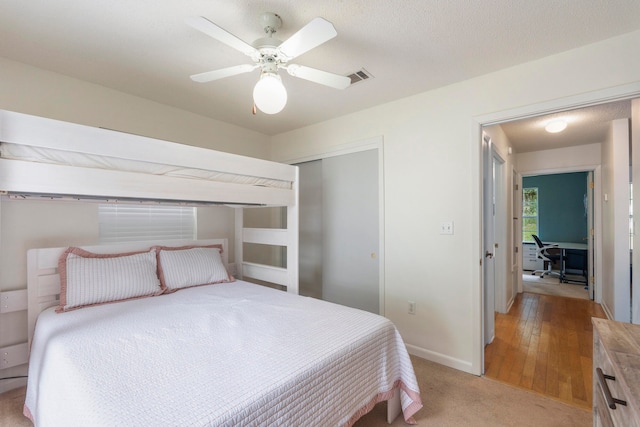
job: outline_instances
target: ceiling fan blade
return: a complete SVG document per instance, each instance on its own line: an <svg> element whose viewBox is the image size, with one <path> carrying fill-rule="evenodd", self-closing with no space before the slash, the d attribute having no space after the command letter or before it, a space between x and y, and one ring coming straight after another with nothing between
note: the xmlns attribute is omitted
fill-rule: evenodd
<svg viewBox="0 0 640 427"><path fill-rule="evenodd" d="M295 64L290 64L285 68L289 74L293 76L324 85L338 89L346 89L351 83L351 79L348 77L323 71L317 69Z"/></svg>
<svg viewBox="0 0 640 427"><path fill-rule="evenodd" d="M333 25L328 21L319 17L313 20L281 44L278 49L282 53L290 60L310 50L335 37L337 33Z"/></svg>
<svg viewBox="0 0 640 427"><path fill-rule="evenodd" d="M195 17L190 17L185 20L186 23L194 28L231 47L249 56L256 52L255 48L207 19L201 16L193 16Z"/></svg>
<svg viewBox="0 0 640 427"><path fill-rule="evenodd" d="M244 64L221 69L197 74L190 76L191 80L202 83L208 82L235 75L245 73L252 71L258 67L258 65L252 64Z"/></svg>

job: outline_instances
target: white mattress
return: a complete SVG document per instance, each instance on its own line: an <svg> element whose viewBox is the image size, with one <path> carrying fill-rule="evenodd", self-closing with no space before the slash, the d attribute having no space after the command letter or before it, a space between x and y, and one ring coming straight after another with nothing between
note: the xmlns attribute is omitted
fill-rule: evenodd
<svg viewBox="0 0 640 427"><path fill-rule="evenodd" d="M58 314L49 309L39 316L32 346L25 412L37 426L233 426L282 425L335 426L348 425L396 386L401 389L401 402L405 419L409 420L421 406L418 386L410 360L400 335L389 320L370 313L238 281L231 283L185 289L173 294L94 307Z"/></svg>
<svg viewBox="0 0 640 427"><path fill-rule="evenodd" d="M292 187L291 182L248 175L241 175L201 169L187 168L142 161L138 161L98 155L17 144L0 142L0 158L76 166L81 167L142 173L212 181L287 189Z"/></svg>

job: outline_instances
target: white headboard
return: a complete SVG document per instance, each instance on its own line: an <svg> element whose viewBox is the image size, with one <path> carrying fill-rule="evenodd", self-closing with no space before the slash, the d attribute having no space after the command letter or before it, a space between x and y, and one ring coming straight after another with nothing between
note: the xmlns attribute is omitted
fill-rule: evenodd
<svg viewBox="0 0 640 427"><path fill-rule="evenodd" d="M30 348L38 315L47 308L58 305L60 290L60 278L58 272L58 259L68 247L58 247L56 248L43 248L27 250L27 259L28 317L28 342ZM206 240L180 240L132 242L109 245L81 246L82 248L95 253L119 253L143 250L155 245L171 246L175 247L196 244L200 245L221 244L223 248L222 256L224 263L228 266L228 239L208 239Z"/></svg>

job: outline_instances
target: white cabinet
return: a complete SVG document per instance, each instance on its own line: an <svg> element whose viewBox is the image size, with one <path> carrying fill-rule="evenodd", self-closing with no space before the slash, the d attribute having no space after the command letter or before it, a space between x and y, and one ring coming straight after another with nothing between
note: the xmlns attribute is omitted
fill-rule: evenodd
<svg viewBox="0 0 640 427"><path fill-rule="evenodd" d="M540 270L544 269L544 261L537 257L537 245L533 243L523 243L523 270L527 271L531 271Z"/></svg>

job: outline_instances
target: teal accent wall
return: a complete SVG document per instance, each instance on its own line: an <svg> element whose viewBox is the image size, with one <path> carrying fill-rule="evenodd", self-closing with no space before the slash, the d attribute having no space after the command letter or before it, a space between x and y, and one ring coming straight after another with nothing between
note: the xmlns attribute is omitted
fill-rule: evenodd
<svg viewBox="0 0 640 427"><path fill-rule="evenodd" d="M584 200L587 192L587 186L588 172L582 172L523 177L523 188L538 187L539 236L543 242L547 241L584 243L587 236L587 219Z"/></svg>

